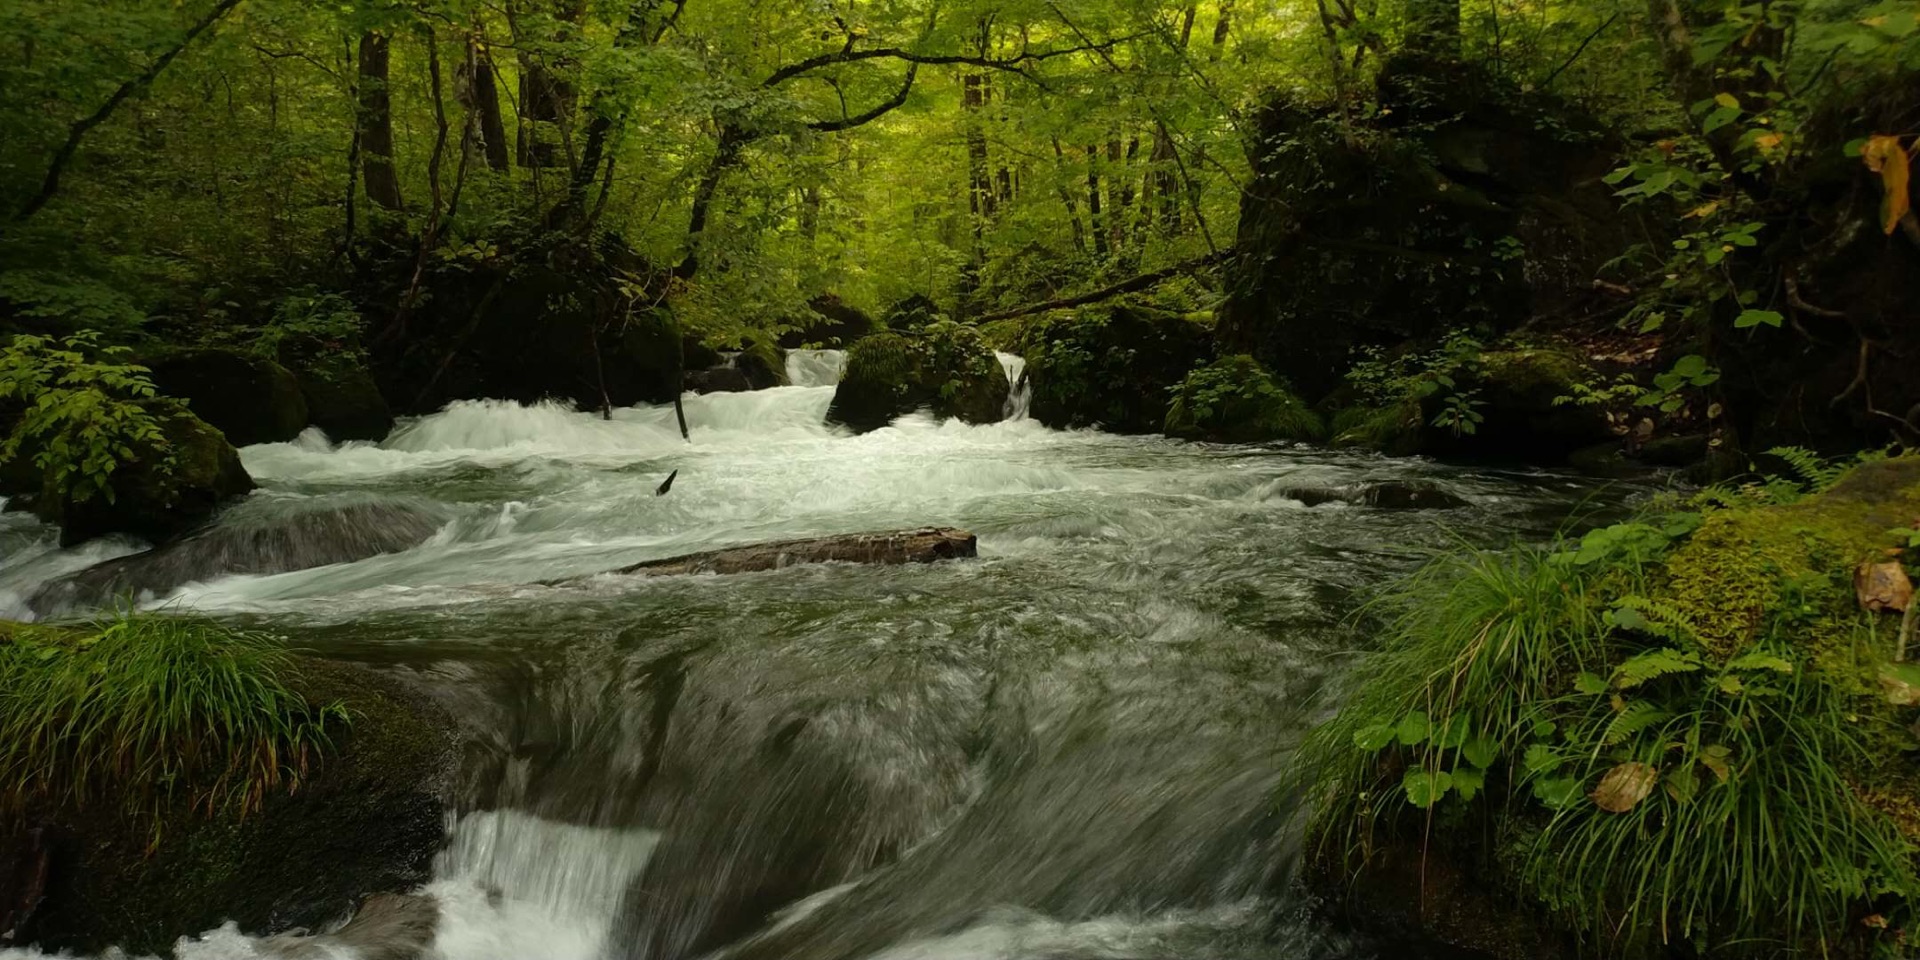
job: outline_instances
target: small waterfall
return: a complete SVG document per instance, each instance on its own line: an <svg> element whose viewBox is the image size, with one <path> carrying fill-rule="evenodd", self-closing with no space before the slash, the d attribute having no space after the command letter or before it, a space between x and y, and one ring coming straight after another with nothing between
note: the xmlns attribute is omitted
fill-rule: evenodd
<svg viewBox="0 0 1920 960"><path fill-rule="evenodd" d="M1021 356L1005 352L997 352L996 355L1010 382L1010 391L1003 408L1003 421L1017 421L1027 419L1031 396L1031 381L1025 376L1026 362Z"/></svg>
<svg viewBox="0 0 1920 960"><path fill-rule="evenodd" d="M789 385L807 387L827 387L837 385L846 363L846 351L825 349L795 349L787 351L785 363Z"/></svg>

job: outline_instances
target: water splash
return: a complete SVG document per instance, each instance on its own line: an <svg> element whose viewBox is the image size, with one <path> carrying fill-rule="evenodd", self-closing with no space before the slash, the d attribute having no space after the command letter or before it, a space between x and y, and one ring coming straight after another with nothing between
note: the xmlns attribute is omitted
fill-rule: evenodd
<svg viewBox="0 0 1920 960"><path fill-rule="evenodd" d="M805 387L826 387L836 385L845 369L846 355L844 351L821 349L795 349L787 351L785 363L788 380L791 385Z"/></svg>
<svg viewBox="0 0 1920 960"><path fill-rule="evenodd" d="M1003 407L1003 419L1007 421L1020 421L1027 419L1031 398L1031 381L1025 376L1026 360L1018 355L1005 352L996 352L996 356L1008 378L1011 389Z"/></svg>

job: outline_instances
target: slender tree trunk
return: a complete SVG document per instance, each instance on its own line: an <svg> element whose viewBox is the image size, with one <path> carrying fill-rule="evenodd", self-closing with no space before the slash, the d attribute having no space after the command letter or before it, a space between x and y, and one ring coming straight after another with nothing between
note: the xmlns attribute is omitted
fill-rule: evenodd
<svg viewBox="0 0 1920 960"><path fill-rule="evenodd" d="M376 31L368 31L360 37L358 52L359 121L358 128L364 186L370 200L389 211L402 209L400 186L393 158L394 152L389 81L389 39Z"/></svg>
<svg viewBox="0 0 1920 960"><path fill-rule="evenodd" d="M1083 255L1087 252L1087 244L1084 229L1080 219L1077 204L1064 178L1066 166L1064 151L1057 135L1051 139L1056 158L1056 172L1055 181L1058 195L1066 209L1071 227L1073 240L1076 251Z"/></svg>
<svg viewBox="0 0 1920 960"><path fill-rule="evenodd" d="M570 135L566 128L574 113L577 97L573 84L566 75L572 64L561 60L551 61L527 50L527 38L522 35L520 55L520 131L518 139L518 161L522 167L534 168L569 167ZM552 40L562 43L570 38L586 14L584 0L560 0L551 13L561 25Z"/></svg>
<svg viewBox="0 0 1920 960"><path fill-rule="evenodd" d="M700 249L709 219L712 203L723 175L737 163L743 149L750 137L738 128L727 124L721 129L716 150L696 188L691 207L688 231L688 247L680 263L675 269L675 275L682 279L691 279L697 275L700 265Z"/></svg>
<svg viewBox="0 0 1920 960"><path fill-rule="evenodd" d="M1221 0L1212 40L1211 58L1216 61L1223 55L1225 47L1231 28L1233 11L1235 4L1234 0Z"/></svg>
<svg viewBox="0 0 1920 960"><path fill-rule="evenodd" d="M1087 164L1086 182L1088 202L1090 232L1096 256L1103 261L1108 257L1110 251L1107 237L1102 228L1101 189L1099 170L1099 149L1089 144L1085 149Z"/></svg>
<svg viewBox="0 0 1920 960"><path fill-rule="evenodd" d="M468 81L470 93L470 107L477 115L477 134L489 168L497 173L508 170L510 160L507 137L500 105L495 68L489 51L485 50L479 38L475 36L469 38L468 55Z"/></svg>
<svg viewBox="0 0 1920 960"><path fill-rule="evenodd" d="M1408 22L1407 45L1409 49L1444 59L1457 59L1460 54L1461 24L1460 0L1407 0Z"/></svg>
<svg viewBox="0 0 1920 960"><path fill-rule="evenodd" d="M996 199L989 170L988 146L980 116L988 95L986 78L976 73L963 77L963 109L966 114L967 129L965 136L968 159L968 191L973 235L977 246L983 236L986 223L995 215Z"/></svg>

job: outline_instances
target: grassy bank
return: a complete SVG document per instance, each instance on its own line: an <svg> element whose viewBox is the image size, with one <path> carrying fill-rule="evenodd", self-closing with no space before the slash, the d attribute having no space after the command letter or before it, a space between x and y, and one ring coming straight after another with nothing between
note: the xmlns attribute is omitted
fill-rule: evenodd
<svg viewBox="0 0 1920 960"><path fill-rule="evenodd" d="M340 702L312 703L290 689L283 678L289 659L278 640L267 635L233 630L206 621L132 613L82 628L0 624L0 807L17 816L33 809L79 809L95 804L122 804L128 812L153 813L181 799L207 814L243 815L258 810L271 792L292 792L347 718Z"/></svg>
<svg viewBox="0 0 1920 960"><path fill-rule="evenodd" d="M1778 482L1704 493L1549 548L1467 553L1435 562L1380 601L1381 647L1359 670L1348 705L1312 737L1302 757L1316 805L1313 833L1320 862L1351 883L1389 859L1439 860L1600 953L1614 954L1713 949L1724 954L1864 955L1905 943L1920 885L1913 703L1920 700L1916 668L1901 661L1905 600L1856 577L1857 570L1889 578L1920 544L1920 459L1909 457L1813 474L1802 484Z"/></svg>

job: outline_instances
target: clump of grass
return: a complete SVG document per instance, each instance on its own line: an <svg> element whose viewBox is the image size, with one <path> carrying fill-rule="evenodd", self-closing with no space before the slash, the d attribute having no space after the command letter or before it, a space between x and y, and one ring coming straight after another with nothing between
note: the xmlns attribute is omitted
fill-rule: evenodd
<svg viewBox="0 0 1920 960"><path fill-rule="evenodd" d="M1738 955L1800 950L1843 956L1908 936L1920 890L1915 847L1893 818L1869 802L1882 786L1912 781L1915 765L1873 678L1891 651L1888 628L1853 600L1849 550L1871 547L1845 502L1783 502L1720 493L1546 548L1462 552L1430 564L1377 603L1382 648L1356 671L1352 696L1339 714L1309 737L1299 760L1317 806L1314 830L1324 853L1356 875L1374 855L1397 846L1449 848L1610 954L1681 944ZM1696 587L1701 569L1744 570L1755 556L1779 559L1768 568L1781 582L1738 635L1707 631ZM1504 837L1496 849L1471 848L1463 836ZM1807 574L1821 564L1838 566L1830 578Z"/></svg>
<svg viewBox="0 0 1920 960"><path fill-rule="evenodd" d="M329 725L348 721L342 704L311 705L284 682L289 660L280 642L269 635L230 629L210 621L129 612L81 629L0 623L0 809L16 815L39 805L77 808L102 801L121 802L130 813L157 812L182 797L204 815L243 815L259 809L269 794L296 790L309 767L331 745Z"/></svg>

